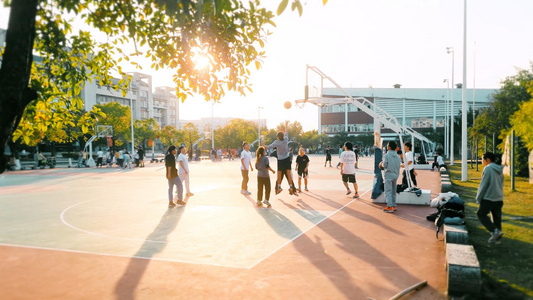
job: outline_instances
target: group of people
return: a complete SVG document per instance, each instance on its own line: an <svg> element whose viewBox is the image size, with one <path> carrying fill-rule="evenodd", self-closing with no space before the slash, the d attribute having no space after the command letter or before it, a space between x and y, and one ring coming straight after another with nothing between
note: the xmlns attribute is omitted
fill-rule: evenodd
<svg viewBox="0 0 533 300"><path fill-rule="evenodd" d="M136 167L144 167L144 161L145 153L144 149L140 146L135 148L134 153L130 153L126 148L121 149L113 154L109 148L104 155L104 150L100 149L96 152L96 167L99 168L104 166L104 158L105 160L105 164L107 168L111 168L113 164L117 164L118 167L123 168L132 168L132 161L134 161ZM77 168L87 167L87 163L88 155L84 150L80 150L78 155Z"/></svg>
<svg viewBox="0 0 533 300"><path fill-rule="evenodd" d="M189 169L187 152L184 146L177 147L173 145L168 148L165 160L166 177L168 181L168 198L169 202L168 207L171 208L176 206L176 204L183 205L187 205L183 200L183 183L185 186L186 192L186 196L190 197L195 195L190 191L189 176ZM174 187L176 187L176 203L174 203ZM176 157L177 159L178 169L176 166Z"/></svg>

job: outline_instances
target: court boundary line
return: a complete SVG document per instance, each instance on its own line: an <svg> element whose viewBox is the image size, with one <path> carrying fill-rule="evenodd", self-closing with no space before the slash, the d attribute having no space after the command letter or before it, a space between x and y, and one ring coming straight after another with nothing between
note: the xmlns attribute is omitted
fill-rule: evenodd
<svg viewBox="0 0 533 300"><path fill-rule="evenodd" d="M113 254L97 252L93 252L80 250L64 249L44 247L35 246L19 245L12 244L0 243L0 246L11 247L15 248L17 247L21 248L38 250L55 251L81 254L102 256L111 257L116 257L132 259L132 258L148 260L153 260L165 262L171 262L189 264L208 266L225 267L237 269L244 269L246 270L250 268L244 267L240 267L231 265L227 265L212 263L203 263L191 261L187 261L175 259L158 258L150 257L151 258L146 257L131 255L130 256L126 255Z"/></svg>
<svg viewBox="0 0 533 300"><path fill-rule="evenodd" d="M321 220L311 226L310 227L293 238L280 246L252 265L249 269L253 269L254 268L265 260L291 243L298 238L317 226L325 220L330 218L343 209L347 206L361 198L364 195L371 191L374 188L370 188L370 189L361 194L360 193L360 198L353 199L332 213L328 216L326 216Z"/></svg>

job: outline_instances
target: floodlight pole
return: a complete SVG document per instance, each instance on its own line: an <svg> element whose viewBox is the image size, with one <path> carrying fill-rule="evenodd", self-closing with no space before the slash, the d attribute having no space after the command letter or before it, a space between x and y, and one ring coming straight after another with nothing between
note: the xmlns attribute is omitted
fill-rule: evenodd
<svg viewBox="0 0 533 300"><path fill-rule="evenodd" d="M450 118L451 124L450 131L451 135L449 144L450 148L449 152L450 154L450 165L454 165L454 48L452 47L447 47L447 54L451 53L452 55L452 73L451 94L451 100Z"/></svg>
<svg viewBox="0 0 533 300"><path fill-rule="evenodd" d="M466 69L467 56L467 0L464 0L464 22L463 45L463 74L462 97L462 126L461 159L461 181L468 181L467 166L467 155L468 151L467 146L467 67Z"/></svg>
<svg viewBox="0 0 533 300"><path fill-rule="evenodd" d="M134 134L133 109L133 98L132 85L132 81L130 81L130 87L129 85L130 91L130 107L131 119L131 143L132 141L131 150L131 154L135 153L134 152Z"/></svg>

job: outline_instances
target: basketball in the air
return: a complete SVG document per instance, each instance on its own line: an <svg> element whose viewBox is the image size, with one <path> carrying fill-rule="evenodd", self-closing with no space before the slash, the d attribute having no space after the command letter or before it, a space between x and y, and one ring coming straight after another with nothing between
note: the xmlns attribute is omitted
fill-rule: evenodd
<svg viewBox="0 0 533 300"><path fill-rule="evenodd" d="M292 105L290 101L286 101L284 104L284 106L286 109L290 109Z"/></svg>

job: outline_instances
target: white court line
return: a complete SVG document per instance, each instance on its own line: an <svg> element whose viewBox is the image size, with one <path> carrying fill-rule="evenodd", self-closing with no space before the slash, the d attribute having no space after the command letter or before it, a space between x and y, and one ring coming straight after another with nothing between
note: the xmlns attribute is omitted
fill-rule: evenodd
<svg viewBox="0 0 533 300"><path fill-rule="evenodd" d="M108 253L93 252L78 250L64 249L43 247L33 246L20 245L12 244L0 243L0 246L13 247L17 247L29 249L43 250L54 251L58 251L70 253L84 254L91 255L96 255L109 257L132 258L150 260L163 261L167 261L188 264L202 265L206 265L220 267L226 267L238 269L250 269L250 268L234 266L235 265L228 265L213 263L195 262L193 261L173 259L162 258L146 257L131 255L108 254Z"/></svg>
<svg viewBox="0 0 533 300"><path fill-rule="evenodd" d="M358 199L354 199L349 202L332 213L328 216L326 216L321 220L316 223L315 223L310 227L282 245L258 261L249 268L250 269L254 268L256 266L286 246L291 243L296 239L310 230L317 226L322 222L327 219L331 217ZM373 189L371 188L359 196L361 197L366 194Z"/></svg>

